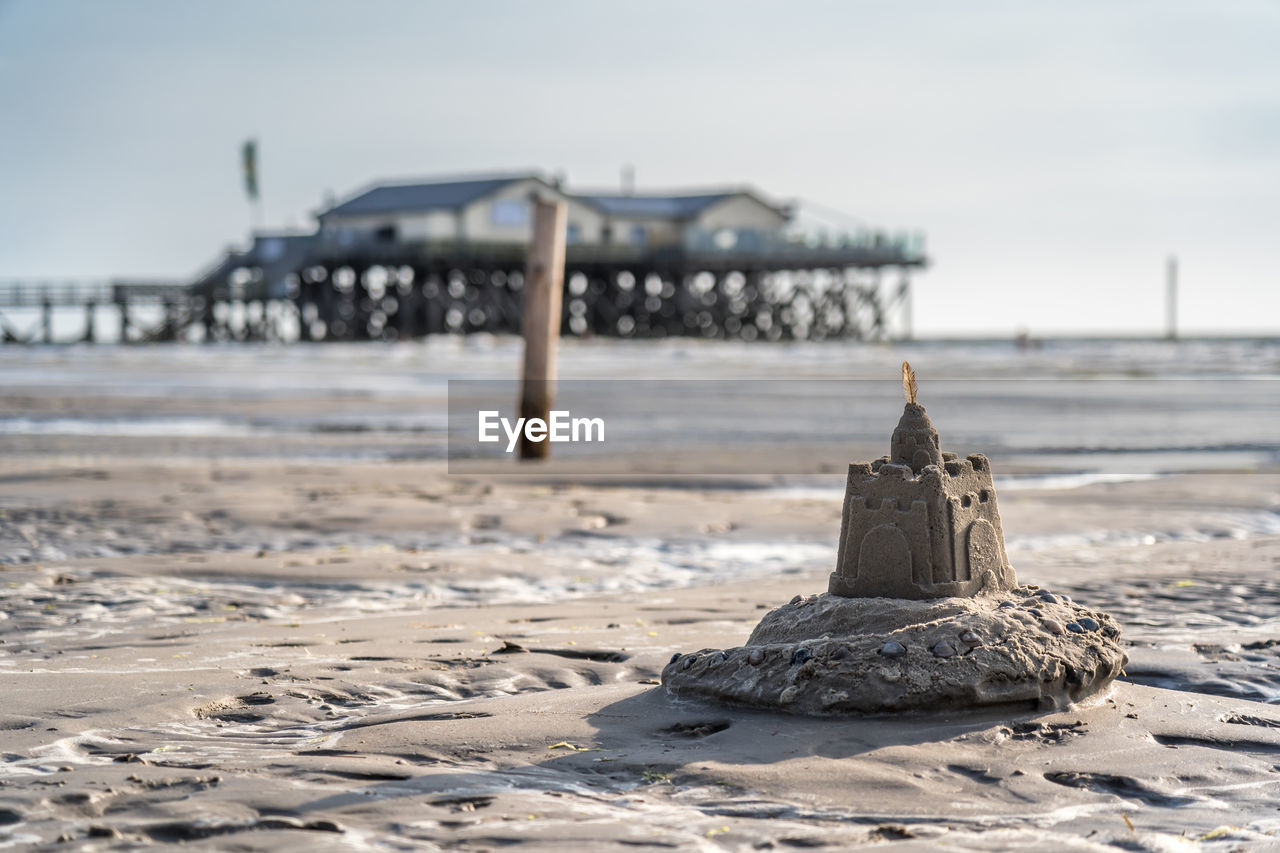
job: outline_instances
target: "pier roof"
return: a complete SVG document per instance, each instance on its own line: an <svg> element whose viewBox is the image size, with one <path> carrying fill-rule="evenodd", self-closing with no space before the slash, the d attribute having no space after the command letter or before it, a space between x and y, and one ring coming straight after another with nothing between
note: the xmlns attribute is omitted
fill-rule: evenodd
<svg viewBox="0 0 1280 853"><path fill-rule="evenodd" d="M693 217L710 205L737 194L730 192L682 196L673 195L601 194L577 195L580 199L596 207L608 215L621 216L680 219Z"/></svg>
<svg viewBox="0 0 1280 853"><path fill-rule="evenodd" d="M743 196L748 197L786 217L790 213L789 209L767 201L749 187L721 188L696 192L655 193L565 192L563 188L548 182L539 172L498 174L434 180L382 182L366 187L344 201L318 213L318 218L421 212L434 210L457 211L513 183L531 180L587 205L609 217L685 221L695 219L706 209L726 199Z"/></svg>
<svg viewBox="0 0 1280 853"><path fill-rule="evenodd" d="M531 179L546 183L542 176L532 173L525 173L452 180L376 185L319 214L322 218L329 215L360 215L435 210L457 210L512 183Z"/></svg>
<svg viewBox="0 0 1280 853"><path fill-rule="evenodd" d="M708 207L728 198L745 195L755 199L769 207L784 213L782 209L759 198L756 194L744 189L725 189L717 191L693 194L575 193L574 197L596 208L607 215L621 217L681 220L693 219Z"/></svg>

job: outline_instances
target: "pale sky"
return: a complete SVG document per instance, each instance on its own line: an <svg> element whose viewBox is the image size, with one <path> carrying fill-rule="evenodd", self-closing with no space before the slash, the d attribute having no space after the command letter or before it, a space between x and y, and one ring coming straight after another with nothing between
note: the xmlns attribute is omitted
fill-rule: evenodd
<svg viewBox="0 0 1280 853"><path fill-rule="evenodd" d="M559 2L381 2L206 0L0 0L0 277L190 276L246 234L251 220L239 173L239 145L258 137L267 225L304 227L328 190L343 196L374 180L533 168L566 174L571 188L614 187L623 163L634 163L639 190L750 183L776 199L809 201L889 229L925 230L934 267L916 279L916 329L919 334L1157 331L1162 327L1165 257L1179 255L1184 329L1280 332L1280 5L1272 2L707 2Z"/></svg>

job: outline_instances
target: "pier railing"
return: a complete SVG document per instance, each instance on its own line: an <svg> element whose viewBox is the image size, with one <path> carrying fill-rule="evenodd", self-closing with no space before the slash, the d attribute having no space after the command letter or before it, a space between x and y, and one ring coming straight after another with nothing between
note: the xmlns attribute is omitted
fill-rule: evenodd
<svg viewBox="0 0 1280 853"><path fill-rule="evenodd" d="M55 307L76 307L94 304L160 304L185 300L189 291L184 283L118 280L0 280L0 307L7 308L43 307L47 305Z"/></svg>
<svg viewBox="0 0 1280 853"><path fill-rule="evenodd" d="M569 243L566 247L566 263L623 266L652 265L698 269L750 269L773 270L854 267L871 269L886 267L921 267L927 265L922 235L867 232L845 235L789 235L757 230L720 230L687 229L680 243L615 242L607 243ZM346 260L386 264L449 259L458 263L466 261L491 265L522 264L527 250L523 244L459 239L380 240L370 234L345 235L341 241L321 237L312 247L312 258L319 264L336 264Z"/></svg>

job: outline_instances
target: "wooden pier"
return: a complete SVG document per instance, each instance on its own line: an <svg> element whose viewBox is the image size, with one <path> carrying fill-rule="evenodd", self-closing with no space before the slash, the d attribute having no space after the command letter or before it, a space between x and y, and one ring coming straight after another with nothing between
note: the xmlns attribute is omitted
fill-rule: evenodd
<svg viewBox="0 0 1280 853"><path fill-rule="evenodd" d="M190 286L182 283L120 280L106 281L16 281L0 281L0 339L5 343L95 343L100 340L98 317L100 308L113 308L118 322L118 341L132 343L179 340L187 325L187 314L194 300ZM72 309L83 312L83 331L68 340L56 340L54 333L54 311ZM136 309L141 306L161 308L162 322L143 327L135 323ZM24 330L11 317L16 313L30 313L32 309L39 313L38 323Z"/></svg>
<svg viewBox="0 0 1280 853"><path fill-rule="evenodd" d="M517 244L403 243L340 246L317 238L295 239L287 252L266 257L255 248L229 256L193 282L0 282L0 332L8 343L92 343L100 340L101 309L113 310L120 342L283 340L313 341L402 339L441 334L520 334L526 247ZM820 246L789 245L751 252L677 247L570 246L567 251L561 324L564 335L650 338L678 336L751 341L910 338L911 274L928 264L920 247L880 240L866 245ZM70 309L83 313L82 332L55 341L53 313ZM39 319L20 329L14 313L31 316L34 308ZM137 317L142 307L154 318L144 323Z"/></svg>
<svg viewBox="0 0 1280 853"><path fill-rule="evenodd" d="M697 253L668 250L647 252L629 247L570 247L567 252L562 318L564 335L645 338L684 336L746 340L880 339L911 336L910 299L911 275L928 261L897 246L796 249L785 254ZM480 332L517 335L521 329L524 250L513 248L423 244L330 253L320 251L289 286L305 340L402 338Z"/></svg>

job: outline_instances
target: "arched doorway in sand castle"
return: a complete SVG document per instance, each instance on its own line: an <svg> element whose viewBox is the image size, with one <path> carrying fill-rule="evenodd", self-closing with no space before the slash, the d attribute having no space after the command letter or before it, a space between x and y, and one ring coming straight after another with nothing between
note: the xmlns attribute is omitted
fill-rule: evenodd
<svg viewBox="0 0 1280 853"><path fill-rule="evenodd" d="M868 531L863 538L860 548L857 566L860 575L873 571L880 579L896 579L912 577L912 563L910 546L905 535L898 527L888 524L881 524Z"/></svg>
<svg viewBox="0 0 1280 853"><path fill-rule="evenodd" d="M964 578L957 577L957 580L969 580L975 577L981 577L986 570L998 571L1004 561L1002 557L1000 539L993 525L985 519L977 519L969 526L967 539L968 551L968 573Z"/></svg>

